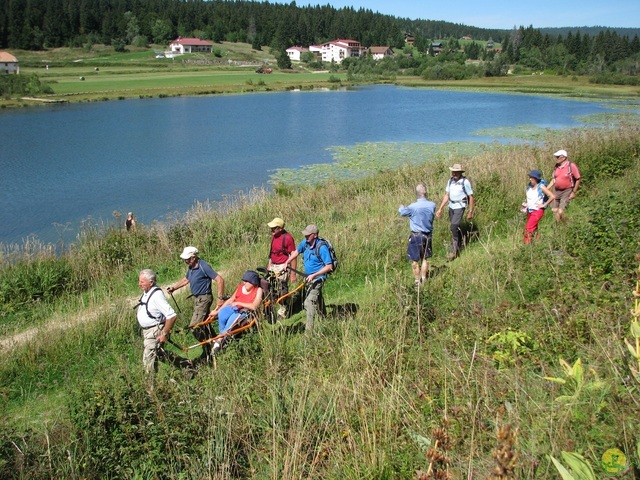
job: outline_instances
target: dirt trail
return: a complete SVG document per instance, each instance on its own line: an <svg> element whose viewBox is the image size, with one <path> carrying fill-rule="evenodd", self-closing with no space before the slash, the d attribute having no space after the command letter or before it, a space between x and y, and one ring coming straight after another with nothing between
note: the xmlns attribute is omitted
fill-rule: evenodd
<svg viewBox="0 0 640 480"><path fill-rule="evenodd" d="M81 324L96 321L102 314L106 313L111 309L115 309L116 305L112 303L97 307L88 307L74 314L68 315L57 314L48 320L45 324L12 334L0 338L0 355L8 354L12 352L14 348L20 347L38 337L43 336L47 337L59 332L65 331ZM124 301L134 306L139 297L129 297Z"/></svg>

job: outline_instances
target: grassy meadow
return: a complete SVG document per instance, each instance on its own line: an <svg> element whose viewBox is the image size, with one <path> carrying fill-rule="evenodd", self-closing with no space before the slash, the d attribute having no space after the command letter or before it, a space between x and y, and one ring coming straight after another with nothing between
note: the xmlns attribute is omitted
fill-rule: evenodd
<svg viewBox="0 0 640 480"><path fill-rule="evenodd" d="M555 479L560 477L551 457L568 467L571 462L575 478L605 478L603 454L614 447L626 454L626 462L614 478L633 479L640 473L640 328L630 329L635 313L639 316L640 125L624 121L614 127L545 132L535 143L452 151L420 163L421 146L406 147L414 162L385 164L392 147L364 145L360 151L340 152L355 169L376 166L378 170L347 180L327 173L326 181L308 185L285 177L272 194L258 190L199 208L166 225L141 226L137 231L84 229L79 242L66 255L55 257L37 245L2 252L0 282L0 478L452 478ZM154 268L162 286L180 278L185 266L177 257L185 244L197 245L203 257L226 278L229 292L247 269L265 264L270 232L265 223L281 215L297 241L306 223L318 223L322 235L332 240L341 263L325 286L328 317L317 321L317 333L308 339L300 330L303 312L275 326L266 325L234 342L218 356L215 366L200 366L193 378L184 371L162 364L152 390L142 375L142 340L136 331L137 273L142 268ZM409 263L404 258L408 221L397 214L398 205L414 201L414 185L424 181L428 198L440 203L452 163L464 163L476 194L474 233L462 256L446 263L448 221L436 220L428 283L421 289L414 288ZM551 153L562 146L582 169L583 185L570 207L567 224L556 225L549 211L541 222L541 237L531 245L522 245L524 218L519 211L529 170L539 167L549 179L554 161ZM186 325L192 302L183 295L175 295L182 311L176 326ZM576 463L583 457L594 476L576 476ZM181 331L171 337L180 346L193 344L191 336Z"/></svg>
<svg viewBox="0 0 640 480"><path fill-rule="evenodd" d="M305 64L295 61L292 70L279 70L267 46L259 51L244 43L221 42L214 45L212 54L191 54L170 58L156 58L157 54L164 52L164 46L154 45L148 48L129 47L127 52L117 53L110 46L93 45L89 48L62 48L43 51L11 51L20 61L21 74L27 75L35 73L52 88L53 94L39 95L37 100L30 98L0 98L0 108L31 106L48 101L80 102L135 98L279 91L298 89L331 88L354 85L354 82L391 82L401 85L415 87L480 90L561 96L575 98L619 98L637 100L640 93L638 87L590 84L588 77L560 76L548 71L546 75L514 75L455 81L428 81L413 75L398 75L394 78L349 79L346 71L340 70L334 72L309 70ZM273 68L273 74L255 74L257 66L267 64Z"/></svg>

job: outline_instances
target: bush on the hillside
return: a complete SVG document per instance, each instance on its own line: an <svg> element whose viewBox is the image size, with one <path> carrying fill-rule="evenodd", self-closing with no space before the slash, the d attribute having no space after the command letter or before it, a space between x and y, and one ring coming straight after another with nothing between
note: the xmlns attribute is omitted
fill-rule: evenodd
<svg viewBox="0 0 640 480"><path fill-rule="evenodd" d="M0 271L0 301L4 307L5 313L22 309L32 303L39 301L51 301L65 292L70 290L74 285L74 272L71 262L66 258L47 258L29 262L19 262Z"/></svg>
<svg viewBox="0 0 640 480"><path fill-rule="evenodd" d="M47 94L54 93L48 84L41 82L40 78L35 74L29 75L4 75L0 76L0 95L4 96L17 95L28 95Z"/></svg>
<svg viewBox="0 0 640 480"><path fill-rule="evenodd" d="M612 280L617 277L629 277L633 275L633 270L628 267L633 265L638 246L638 233L640 229L640 195L627 195L625 192L638 192L640 184L636 178L632 184L626 185L623 191L610 190L599 202L591 203L584 207L588 213L586 219L582 222L573 226L568 233L569 237L568 248L572 254L579 255L586 267L584 271L590 274L599 276L602 280Z"/></svg>
<svg viewBox="0 0 640 480"><path fill-rule="evenodd" d="M236 477L246 465L246 453L241 445L227 445L228 416L211 407L207 399L208 395L202 381L186 385L160 381L155 382L153 392L149 393L143 377L124 373L107 375L95 382L82 384L75 394L69 396L69 410L76 437L80 440L78 456L85 459L83 474L89 478L132 478L136 473L144 478L176 478L179 472L189 471L197 477L208 477L211 471L230 471Z"/></svg>

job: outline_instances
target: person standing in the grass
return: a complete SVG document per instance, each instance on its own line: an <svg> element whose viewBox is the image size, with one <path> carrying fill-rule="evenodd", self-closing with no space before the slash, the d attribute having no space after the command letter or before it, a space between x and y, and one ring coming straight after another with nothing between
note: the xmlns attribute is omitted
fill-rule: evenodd
<svg viewBox="0 0 640 480"><path fill-rule="evenodd" d="M203 322L208 316L213 303L212 286L212 280L217 283L217 300L215 305L219 308L224 302L224 279L206 262L198 257L198 248L191 246L187 246L180 255L181 259L187 264L188 269L185 277L171 286L167 287L167 292L171 294L178 289L189 284L192 294L195 298L193 314L189 326L191 327ZM213 337L213 331L210 324L194 328L193 335L199 342ZM211 347L208 343L203 346L202 359L210 360Z"/></svg>
<svg viewBox="0 0 640 480"><path fill-rule="evenodd" d="M441 204L436 213L436 217L440 218L444 207L448 202L451 235L452 239L449 253L446 260L453 260L458 256L463 245L463 235L460 226L463 220L466 207L468 206L467 220L471 220L473 216L474 206L474 193L470 181L463 174L465 170L461 164L455 164L448 169L451 171L451 177L447 183L446 192Z"/></svg>
<svg viewBox="0 0 640 480"><path fill-rule="evenodd" d="M135 230L135 227L136 223L132 212L128 212L127 217L125 221L125 227L126 231L130 231Z"/></svg>
<svg viewBox="0 0 640 480"><path fill-rule="evenodd" d="M314 328L315 317L317 314L324 315L325 310L322 289L328 273L333 272L333 261L329 247L325 241L319 241L319 228L314 224L309 224L302 232L305 239L301 241L296 250L291 253L286 261L286 265L291 264L297 258L299 254L303 254L303 258L306 276L305 281L307 285L304 303L304 308L306 312L306 333L311 334Z"/></svg>
<svg viewBox="0 0 640 480"><path fill-rule="evenodd" d="M538 235L538 225L544 214L544 210L555 200L555 195L549 189L546 183L542 178L542 173L538 170L532 170L529 174L529 183L526 192L526 198L525 207L527 214L527 220L524 231L524 243L529 245L534 237Z"/></svg>
<svg viewBox="0 0 640 480"><path fill-rule="evenodd" d="M136 316L142 331L144 341L143 364L148 375L157 372L158 351L162 344L167 341L176 319L176 313L167 301L161 289L156 286L156 275L151 269L145 269L140 272L138 284L143 292L138 304Z"/></svg>
<svg viewBox="0 0 640 480"><path fill-rule="evenodd" d="M416 287L426 280L428 265L428 260L432 255L432 241L433 223L436 207L435 203L426 199L426 188L424 184L418 184L415 189L417 200L406 207L401 204L398 210L399 214L409 218L411 233L409 237L406 255L411 262Z"/></svg>
<svg viewBox="0 0 640 480"><path fill-rule="evenodd" d="M561 149L553 154L556 160L553 177L549 185L550 188L554 188L555 198L552 208L557 223L566 221L566 217L565 213L570 201L574 199L581 183L581 176L580 171L577 165L569 160L566 150Z"/></svg>
<svg viewBox="0 0 640 480"><path fill-rule="evenodd" d="M296 275L295 271L296 265L296 260L291 262L291 271L287 273L287 260L289 256L296 248L295 242L292 235L284 229L285 224L283 219L277 217L267 224L271 231L271 239L267 269L275 274L279 275L279 289L276 293L278 297L285 295L288 291L288 285L289 281L296 283Z"/></svg>

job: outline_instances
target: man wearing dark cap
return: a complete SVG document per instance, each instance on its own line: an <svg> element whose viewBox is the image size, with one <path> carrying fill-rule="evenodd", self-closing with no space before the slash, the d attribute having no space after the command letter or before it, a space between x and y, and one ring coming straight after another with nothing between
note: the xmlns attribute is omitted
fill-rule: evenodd
<svg viewBox="0 0 640 480"><path fill-rule="evenodd" d="M209 314L212 303L213 305L212 285L211 281L215 281L217 285L217 300L216 304L219 308L224 302L224 279L215 271L211 267L208 263L198 257L198 249L192 246L184 247L184 251L180 254L180 258L187 264L188 268L185 277L165 290L170 294L188 284L189 284L194 301L194 308L191 320L189 326L191 327L204 321ZM202 341L213 337L213 332L210 325L205 326L194 329L193 334L198 341ZM204 344L202 355L205 359L209 358L211 346Z"/></svg>
<svg viewBox="0 0 640 480"><path fill-rule="evenodd" d="M286 262L288 266L297 258L299 254L303 254L303 258L305 270L305 283L307 284L306 297L304 303L304 308L306 312L306 333L311 334L313 330L315 318L316 314L324 315L324 303L322 295L322 289L328 273L333 270L333 262L327 243L318 241L319 228L314 224L309 224L302 232L305 239L301 241L296 250L291 253Z"/></svg>

